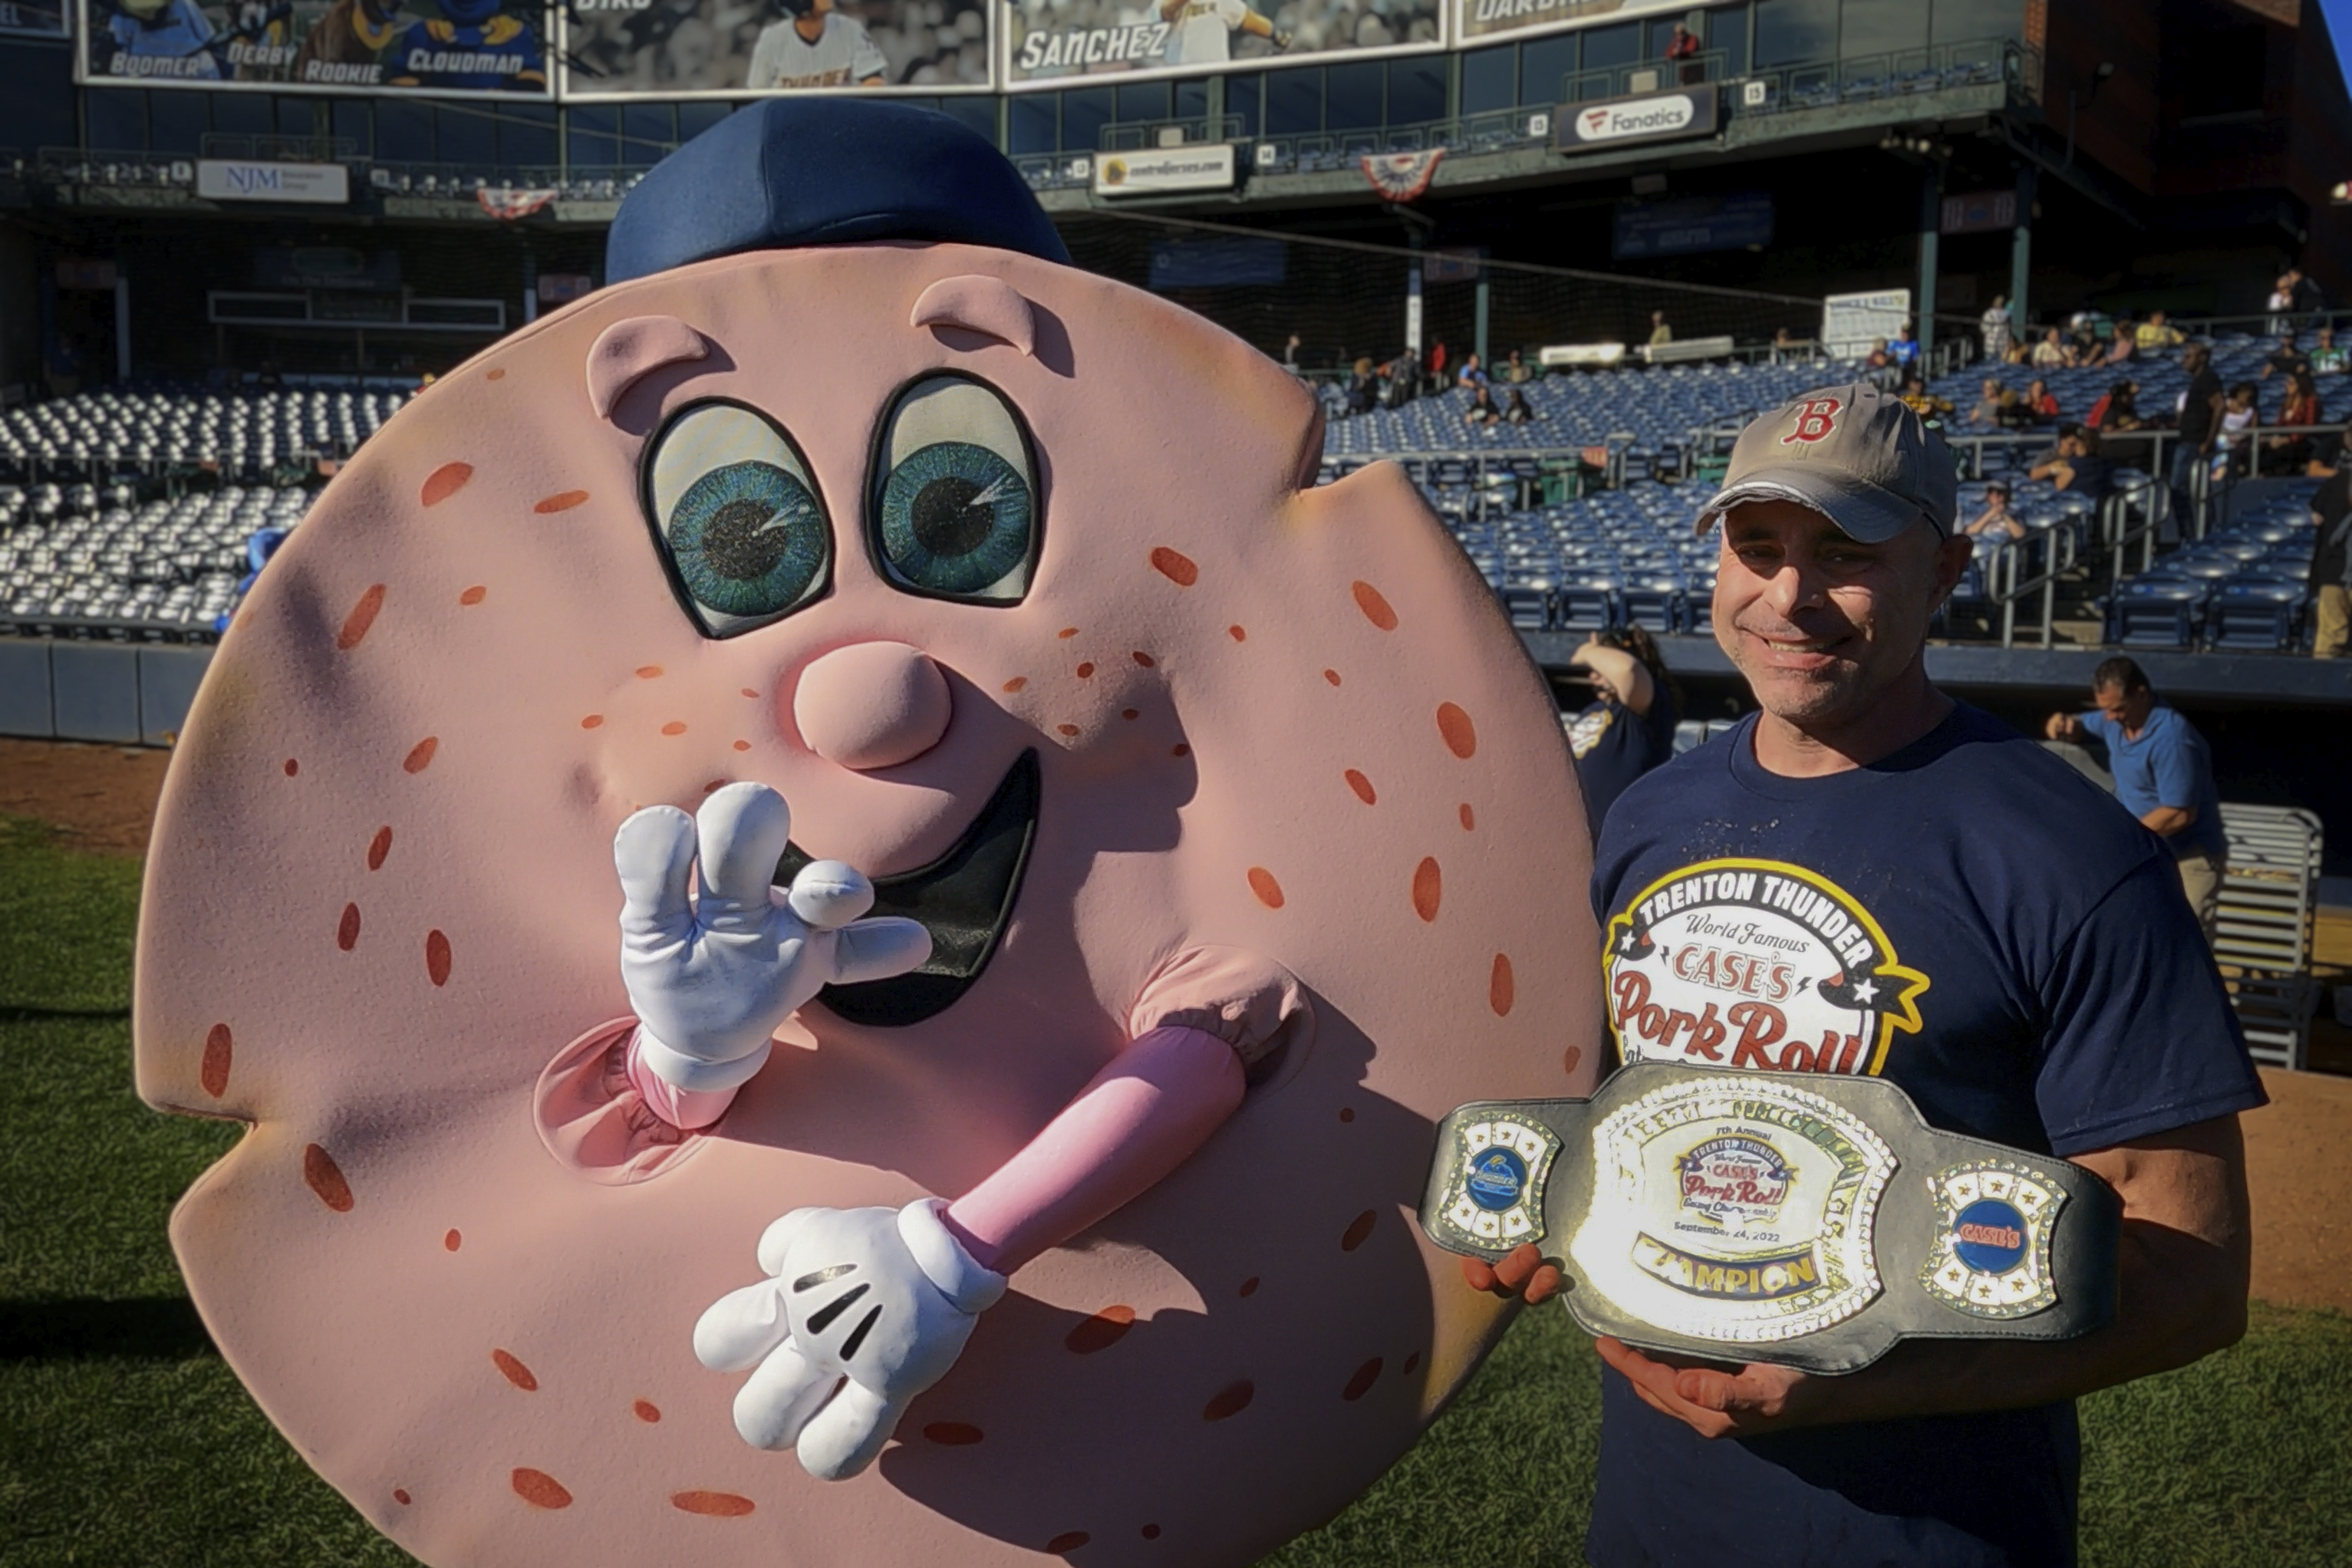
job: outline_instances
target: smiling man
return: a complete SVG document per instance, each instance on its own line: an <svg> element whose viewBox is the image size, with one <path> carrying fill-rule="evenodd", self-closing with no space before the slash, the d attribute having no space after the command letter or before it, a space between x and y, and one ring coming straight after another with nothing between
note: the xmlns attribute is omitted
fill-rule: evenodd
<svg viewBox="0 0 2352 1568"><path fill-rule="evenodd" d="M2239 1113L2264 1099L2165 845L2067 765L1927 680L1925 633L1967 563L1949 449L1896 399L1862 384L1822 388L1759 419L1739 437L1723 489L1699 521L1725 528L1713 625L1762 710L1732 732L1638 780L1610 812L1596 857L1595 907L1613 940L1604 958L1612 1026L1625 1058L1740 1069L1881 1075L1905 1089L1934 1126L2074 1160L2110 1183L2125 1205L2120 1303L2112 1327L2061 1343L1911 1341L1860 1373L1812 1377L1780 1366L1675 1363L1603 1338L1604 1422L1588 1554L1595 1564L2071 1564L2080 1454L2072 1399L2095 1389L2186 1363L2231 1343L2242 1332L2249 1258ZM1562 1282L1531 1246L1471 1282L1542 1299ZM1647 910L1646 941L1628 922Z"/></svg>

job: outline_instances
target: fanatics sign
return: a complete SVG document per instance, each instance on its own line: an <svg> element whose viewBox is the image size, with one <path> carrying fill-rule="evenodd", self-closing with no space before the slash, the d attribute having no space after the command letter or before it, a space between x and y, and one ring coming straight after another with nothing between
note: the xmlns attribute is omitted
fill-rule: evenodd
<svg viewBox="0 0 2352 1568"><path fill-rule="evenodd" d="M1557 124L1555 149L1572 153L1597 147L1710 134L1717 128L1717 88L1706 86L1562 107Z"/></svg>

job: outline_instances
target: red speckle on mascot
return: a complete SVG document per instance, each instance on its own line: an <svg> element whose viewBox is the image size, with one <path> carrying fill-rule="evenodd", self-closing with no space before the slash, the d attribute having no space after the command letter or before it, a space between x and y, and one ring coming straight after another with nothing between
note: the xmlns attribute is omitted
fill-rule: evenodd
<svg viewBox="0 0 2352 1568"><path fill-rule="evenodd" d="M1044 216L992 149L921 110L822 99L746 109L654 173L614 228L615 284L508 338L417 397L347 466L261 578L209 669L164 790L142 910L135 1018L140 1092L156 1107L244 1121L248 1135L178 1205L173 1239L213 1337L273 1421L373 1525L432 1564L807 1563L1243 1563L1340 1509L1415 1441L1506 1321L1413 1226L1437 1118L1464 1100L1589 1093L1601 1010L1580 795L1549 696L1479 577L1393 466L1313 489L1322 427L1313 399L1267 359L1186 310L1066 264Z"/></svg>

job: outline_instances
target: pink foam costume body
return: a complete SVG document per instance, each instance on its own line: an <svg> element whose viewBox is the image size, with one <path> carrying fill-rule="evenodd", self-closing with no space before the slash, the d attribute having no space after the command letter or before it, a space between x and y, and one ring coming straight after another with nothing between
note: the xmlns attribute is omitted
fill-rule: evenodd
<svg viewBox="0 0 2352 1568"><path fill-rule="evenodd" d="M1412 1228L1433 1119L1466 1099L1587 1092L1600 1015L1578 792L1550 702L1485 585L1392 468L1306 489L1321 446L1311 400L1264 357L1172 305L1068 268L966 246L876 245L725 258L605 290L506 340L419 397L350 465L276 561L220 649L174 759L147 874L135 1014L141 1092L154 1104L247 1121L248 1136L182 1201L173 1237L207 1327L274 1421L373 1523L433 1564L1014 1563L1243 1563L1340 1507L1412 1444L1505 1321ZM953 1006L895 1029L804 1006L722 1111L631 1074L629 1007L614 969L614 832L639 806L696 804L730 779L769 783L792 804L796 843L883 879L937 860L1029 752L1042 781L1027 868L992 960ZM869 1472L828 1485L735 1435L730 1379L697 1364L688 1337L702 1308L747 1279L761 1228L795 1205L903 1205L927 1195L1014 1282ZM835 539L824 595L771 626L714 641L684 616L649 543L637 464L664 419L713 396L762 411L802 452ZM864 521L875 433L900 387L942 371L982 379L1019 411L1036 446L1044 547L1017 605L957 605L898 591L874 568ZM858 668L929 746L896 761L889 735L801 719L803 687ZM665 319L701 352L601 382L584 367L616 324ZM945 715L902 657L835 657L887 642L917 650L946 689Z"/></svg>

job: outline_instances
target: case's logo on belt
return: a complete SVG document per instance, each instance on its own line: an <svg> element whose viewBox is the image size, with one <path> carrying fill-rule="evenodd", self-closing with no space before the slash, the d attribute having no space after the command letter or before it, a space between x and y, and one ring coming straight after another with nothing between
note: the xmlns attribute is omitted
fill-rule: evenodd
<svg viewBox="0 0 2352 1568"><path fill-rule="evenodd" d="M1678 1159L1676 1168L1683 1208L1736 1230L1745 1230L1754 1222L1773 1220L1787 1196L1792 1174L1784 1158L1769 1142L1754 1136L1727 1136L1708 1140Z"/></svg>
<svg viewBox="0 0 2352 1568"><path fill-rule="evenodd" d="M1879 1206L1898 1163L1889 1146L1860 1116L1829 1099L1780 1079L1719 1074L1675 1078L1592 1125L1595 1199L1567 1249L1580 1284L1649 1323L1695 1338L1767 1344L1815 1331L1857 1314L1882 1294L1874 1241Z"/></svg>
<svg viewBox="0 0 2352 1568"><path fill-rule="evenodd" d="M2051 1229L2066 1195L2051 1178L2020 1159L1979 1162L1947 1168L1931 1178L1928 1188L1939 1209L1938 1238L1921 1268L1921 1282L1928 1293L1954 1310L1971 1316L1997 1320L2027 1317L2054 1304L2057 1299L2050 1264Z"/></svg>
<svg viewBox="0 0 2352 1568"><path fill-rule="evenodd" d="M1697 1066L1876 1076L1883 1070L1893 1034L1922 1028L1916 999L1928 988L1928 976L1900 964L1888 937L1865 908L1835 884L1799 866L1760 859L1728 858L1684 867L1642 889L1611 922L1604 961L1611 1022L1629 1060L1677 1061Z"/></svg>

